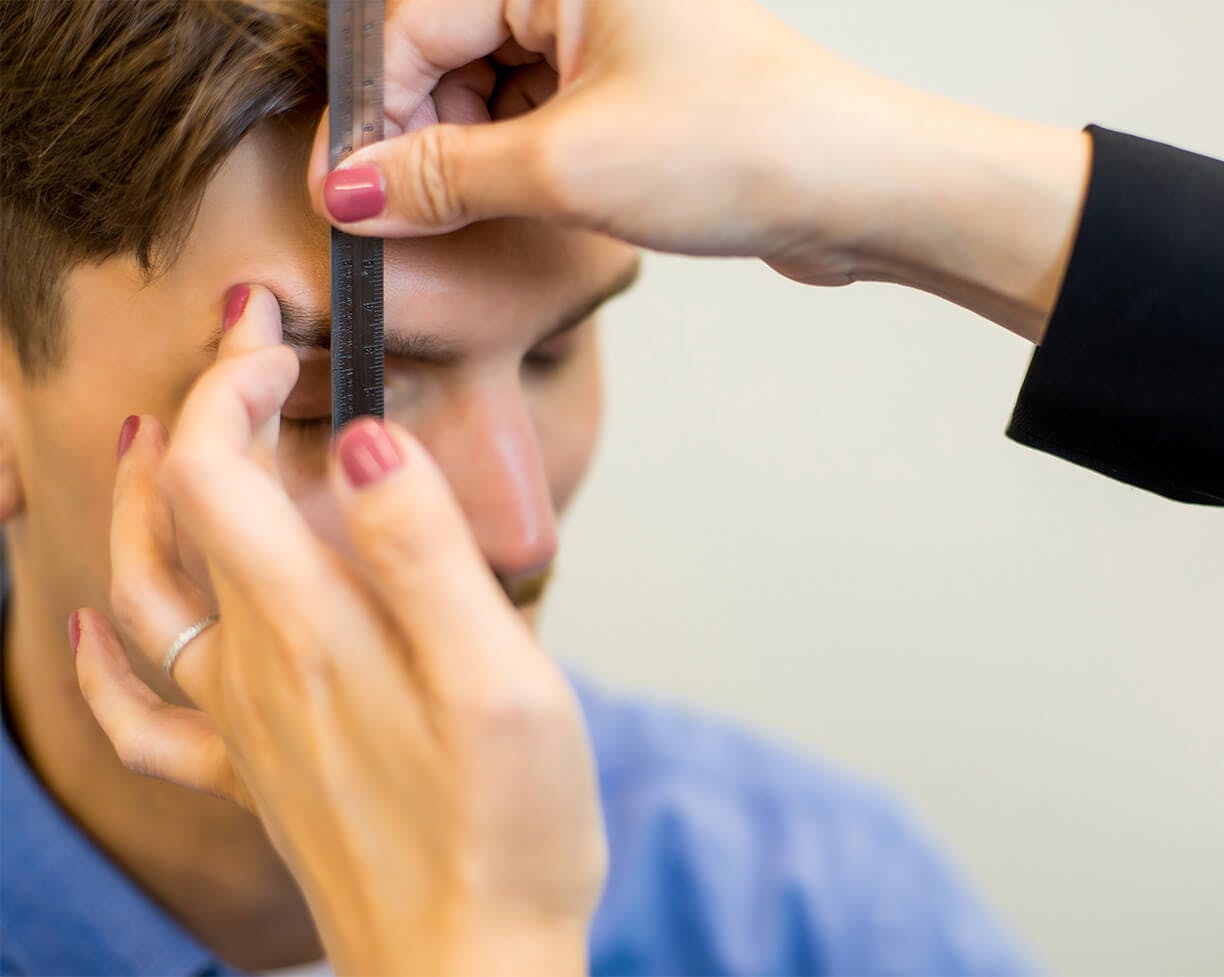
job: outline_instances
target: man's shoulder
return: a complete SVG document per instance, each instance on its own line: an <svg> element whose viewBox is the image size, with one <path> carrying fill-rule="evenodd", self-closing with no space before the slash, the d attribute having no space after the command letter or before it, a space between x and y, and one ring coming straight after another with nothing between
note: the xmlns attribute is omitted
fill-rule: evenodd
<svg viewBox="0 0 1224 977"><path fill-rule="evenodd" d="M682 790L695 792L707 803L728 803L755 815L767 808L801 808L806 816L849 821L857 831L869 825L885 831L901 816L899 805L888 792L867 780L739 722L652 696L608 691L588 679L571 673L570 678L582 705L595 750L605 796L625 790Z"/></svg>
<svg viewBox="0 0 1224 977"><path fill-rule="evenodd" d="M593 964L596 973L752 973L1021 973L1031 969L995 921L897 801L875 785L738 725L657 700L608 693L572 675L588 724L600 771L601 790L612 858L608 886L594 927Z"/></svg>

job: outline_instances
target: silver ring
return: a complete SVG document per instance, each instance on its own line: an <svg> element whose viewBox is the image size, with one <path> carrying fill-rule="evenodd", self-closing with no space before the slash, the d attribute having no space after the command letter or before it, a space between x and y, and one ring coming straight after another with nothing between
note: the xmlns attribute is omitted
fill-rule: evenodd
<svg viewBox="0 0 1224 977"><path fill-rule="evenodd" d="M219 614L211 614L186 628L178 635L165 654L163 664L163 670L167 675L171 675L171 670L179 654L196 638L219 620Z"/></svg>

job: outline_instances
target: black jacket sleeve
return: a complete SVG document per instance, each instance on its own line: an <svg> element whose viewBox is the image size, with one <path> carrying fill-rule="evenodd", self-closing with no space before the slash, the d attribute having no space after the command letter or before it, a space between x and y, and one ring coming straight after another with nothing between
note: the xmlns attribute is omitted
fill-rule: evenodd
<svg viewBox="0 0 1224 977"><path fill-rule="evenodd" d="M1094 149L1091 177L1080 227L1064 283L1044 341L1034 355L1007 433L1015 440L1178 501L1224 505L1224 162L1090 125Z"/></svg>

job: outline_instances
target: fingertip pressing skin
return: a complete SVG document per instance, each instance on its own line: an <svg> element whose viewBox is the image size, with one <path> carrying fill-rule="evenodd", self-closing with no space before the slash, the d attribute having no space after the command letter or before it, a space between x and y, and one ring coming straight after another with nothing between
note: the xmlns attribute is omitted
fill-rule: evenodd
<svg viewBox="0 0 1224 977"><path fill-rule="evenodd" d="M128 459L133 450L145 450L156 449L159 453L168 441L168 432L158 418L151 414L128 415L120 428L116 449L117 463L116 488L132 466Z"/></svg>
<svg viewBox="0 0 1224 977"><path fill-rule="evenodd" d="M275 295L266 287L253 283L236 283L227 290L222 303L221 337L218 347L218 358L223 359L254 350L279 345L283 338L280 306Z"/></svg>
<svg viewBox="0 0 1224 977"><path fill-rule="evenodd" d="M129 415L124 421L119 433L116 451L116 459L121 461L138 433L141 422L139 415Z"/></svg>
<svg viewBox="0 0 1224 977"><path fill-rule="evenodd" d="M353 487L360 489L374 484L401 468L406 460L404 454L387 432L383 424L371 418L362 418L348 425L342 432L337 442L336 453L341 469Z"/></svg>
<svg viewBox="0 0 1224 977"><path fill-rule="evenodd" d="M386 203L385 181L378 166L367 163L342 167L335 170L326 177L323 195L327 209L332 218L341 223L353 223L376 217L382 213Z"/></svg>
<svg viewBox="0 0 1224 977"><path fill-rule="evenodd" d="M450 571L464 567L463 578L489 576L487 568L450 486L422 445L405 428L365 417L347 426L338 439L334 472L349 537L376 576L388 581L387 596L393 595L396 584L429 576L420 568L445 563ZM475 575L465 572L469 565L476 568ZM459 554L457 561L442 554Z"/></svg>
<svg viewBox="0 0 1224 977"><path fill-rule="evenodd" d="M225 297L222 327L223 333L228 333L236 323L244 310L250 295L250 285L240 284L230 288Z"/></svg>

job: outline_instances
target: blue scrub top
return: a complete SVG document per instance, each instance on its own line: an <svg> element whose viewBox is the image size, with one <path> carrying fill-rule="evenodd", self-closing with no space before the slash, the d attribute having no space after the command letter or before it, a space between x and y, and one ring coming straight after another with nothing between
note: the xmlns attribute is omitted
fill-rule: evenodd
<svg viewBox="0 0 1224 977"><path fill-rule="evenodd" d="M591 931L591 968L594 975L1020 974L1032 967L942 857L884 793L832 769L728 724L660 703L608 695L574 676L597 756L611 858L609 879ZM27 765L5 725L0 752L0 974L230 975L239 973L198 943L96 847L52 799Z"/></svg>

